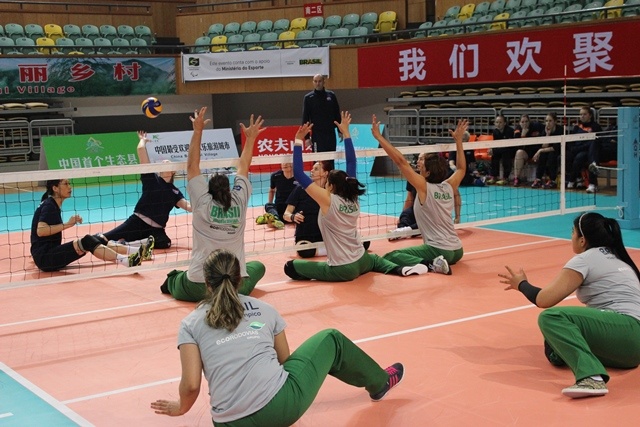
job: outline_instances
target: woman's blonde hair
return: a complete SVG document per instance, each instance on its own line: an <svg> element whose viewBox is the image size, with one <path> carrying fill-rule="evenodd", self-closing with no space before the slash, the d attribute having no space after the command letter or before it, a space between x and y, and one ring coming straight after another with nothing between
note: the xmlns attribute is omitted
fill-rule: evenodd
<svg viewBox="0 0 640 427"><path fill-rule="evenodd" d="M236 256L230 252L223 249L219 249L212 252L204 262L204 274L207 291L206 298L198 305L211 304L206 316L206 321L209 326L218 329L226 329L231 332L236 329L244 315L244 307L240 301L237 291L241 284L243 279L241 275L239 262Z"/></svg>

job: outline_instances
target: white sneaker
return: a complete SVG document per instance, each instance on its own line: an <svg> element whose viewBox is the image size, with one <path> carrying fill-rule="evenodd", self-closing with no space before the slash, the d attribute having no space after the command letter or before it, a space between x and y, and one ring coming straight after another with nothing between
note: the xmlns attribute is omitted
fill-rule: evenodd
<svg viewBox="0 0 640 427"><path fill-rule="evenodd" d="M410 226L406 226L404 227L400 227L390 231L391 237L387 240L391 241L395 241L396 240L409 238L412 236L404 234L403 236L403 233L408 232L412 230Z"/></svg>
<svg viewBox="0 0 640 427"><path fill-rule="evenodd" d="M597 191L597 187L593 184L589 184L586 190L587 193L595 193Z"/></svg>
<svg viewBox="0 0 640 427"><path fill-rule="evenodd" d="M429 267L423 264L416 264L418 265L403 267L402 270L402 274L403 276L427 274L429 271Z"/></svg>
<svg viewBox="0 0 640 427"><path fill-rule="evenodd" d="M566 188L569 189L573 189L575 186L574 182L567 182Z"/></svg>
<svg viewBox="0 0 640 427"><path fill-rule="evenodd" d="M446 259L441 255L440 255L433 260L431 265L430 266L431 270L435 271L434 272L443 274L447 275L451 275L451 271L448 263Z"/></svg>

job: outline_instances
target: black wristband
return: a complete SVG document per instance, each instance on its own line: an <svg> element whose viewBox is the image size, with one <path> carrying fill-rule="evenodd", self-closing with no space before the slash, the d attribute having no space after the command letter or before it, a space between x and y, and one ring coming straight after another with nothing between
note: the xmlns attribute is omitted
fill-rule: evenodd
<svg viewBox="0 0 640 427"><path fill-rule="evenodd" d="M527 280L522 280L518 286L518 290L531 302L535 305L537 305L536 301L538 293L542 290L541 289L530 284Z"/></svg>

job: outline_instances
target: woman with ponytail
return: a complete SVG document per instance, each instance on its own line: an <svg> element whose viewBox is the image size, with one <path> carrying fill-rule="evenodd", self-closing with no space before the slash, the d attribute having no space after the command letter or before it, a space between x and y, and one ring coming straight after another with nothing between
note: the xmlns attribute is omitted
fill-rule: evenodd
<svg viewBox="0 0 640 427"><path fill-rule="evenodd" d="M566 263L563 269L549 285L541 289L529 283L523 269L516 271L506 266L508 274L499 274L501 282L508 285L505 290L513 289L522 292L529 301L541 308L548 308L539 315L538 323L545 340L545 356L555 366L569 366L573 372L576 382L573 386L563 389L561 393L572 398L579 398L604 395L608 393L606 384L609 379L605 366L623 369L636 368L640 363L640 272L625 248L619 225L615 219L604 217L597 213L582 213L573 221L572 236L572 249L576 255ZM575 291L577 298L587 307L555 306Z"/></svg>
<svg viewBox="0 0 640 427"><path fill-rule="evenodd" d="M244 241L247 208L252 189L248 174L253 154L253 148L258 135L264 130L262 117L251 116L249 126L240 125L247 139L239 161L233 187L231 189L228 175L214 173L207 182L200 169L200 149L204 126L211 121L204 118L207 107L203 107L190 118L194 129L189 148L187 163L187 191L192 206L193 247L188 271L174 270L167 274L167 278L160 288L163 293L170 294L176 299L185 301L198 302L204 298L206 293L205 278L203 270L204 262L212 251L222 248L228 248L240 260L240 273L243 278L243 284L238 293L249 295L259 280L265 275L265 265L258 261L245 262Z"/></svg>
<svg viewBox="0 0 640 427"><path fill-rule="evenodd" d="M72 187L70 181L66 179L47 180L46 190L42 197L41 202L35 212L32 220L31 235L31 253L35 263L40 269L47 272L56 271L79 259L89 252L101 260L112 261L127 267L139 266L143 258L147 258L153 248L153 238L148 239L141 245L135 246L108 241L101 235L88 235L70 242L62 244L62 231L82 223L82 217L77 214L72 215L67 221L63 223L61 207L64 201L72 195Z"/></svg>
<svg viewBox="0 0 640 427"><path fill-rule="evenodd" d="M396 363L384 369L343 334L334 329L323 330L305 341L291 355L284 329L287 324L274 307L260 300L237 293L244 283L239 260L230 252L220 248L209 255L203 267L207 296L181 323L178 340L182 369L178 401L158 400L151 403L151 407L158 415L179 416L189 411L199 395L203 371L208 384L212 419L216 427L273 426L288 426L294 424L311 405L328 374L352 386L366 388L372 401L379 401L402 380L404 369L402 363Z"/></svg>

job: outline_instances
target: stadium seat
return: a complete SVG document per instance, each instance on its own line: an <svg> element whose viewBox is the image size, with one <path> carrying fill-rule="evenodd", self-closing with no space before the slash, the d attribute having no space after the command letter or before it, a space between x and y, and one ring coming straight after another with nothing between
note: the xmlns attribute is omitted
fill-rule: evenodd
<svg viewBox="0 0 640 427"><path fill-rule="evenodd" d="M528 13L526 10L518 10L518 11L510 15L510 17L508 23L508 27L511 28L519 28L523 26L525 24Z"/></svg>
<svg viewBox="0 0 640 427"><path fill-rule="evenodd" d="M212 38L211 41L211 52L227 52L227 36L223 34L224 35L219 35Z"/></svg>
<svg viewBox="0 0 640 427"><path fill-rule="evenodd" d="M210 39L216 36L221 35L224 33L224 24L219 23L215 23L210 25L206 34Z"/></svg>
<svg viewBox="0 0 640 427"><path fill-rule="evenodd" d="M560 17L559 22L563 23L567 23L576 22L580 21L582 17L578 12L582 9L582 4L576 3L569 6L564 10L567 14Z"/></svg>
<svg viewBox="0 0 640 427"><path fill-rule="evenodd" d="M49 55L59 53L55 47L55 40L45 37L41 37L36 39L36 44L40 53Z"/></svg>
<svg viewBox="0 0 640 427"><path fill-rule="evenodd" d="M449 20L453 19L457 19L458 16L460 12L460 6L456 5L452 5L454 6L449 7L445 13L445 14L442 19L449 21Z"/></svg>
<svg viewBox="0 0 640 427"><path fill-rule="evenodd" d="M330 43L331 30L325 28L317 31L314 34L314 41L315 39L317 45L320 46L324 46L327 44L325 43Z"/></svg>
<svg viewBox="0 0 640 427"><path fill-rule="evenodd" d="M262 48L266 50L271 49L276 49L280 47L277 44L278 37L278 33L272 32L268 32L261 35L261 44Z"/></svg>
<svg viewBox="0 0 640 427"><path fill-rule="evenodd" d="M273 28L273 22L270 20L263 20L257 23L256 33L262 35L269 32L272 32Z"/></svg>
<svg viewBox="0 0 640 427"><path fill-rule="evenodd" d="M273 32L274 32L279 35L279 34L283 32L288 31L290 24L290 23L289 19L283 18L281 18L274 22L273 27Z"/></svg>
<svg viewBox="0 0 640 427"><path fill-rule="evenodd" d="M233 34L227 38L227 49L232 52L239 52L244 51L246 50L244 44L243 45L244 40L244 36L241 34Z"/></svg>
<svg viewBox="0 0 640 427"><path fill-rule="evenodd" d="M433 24L430 20L421 24L418 29L418 30L420 30L415 32L412 38L423 38L427 37L427 30L433 26Z"/></svg>
<svg viewBox="0 0 640 427"><path fill-rule="evenodd" d="M151 54L151 51L148 46L145 40L141 38L133 37L135 38L130 39L131 49L139 54L143 55L147 54Z"/></svg>
<svg viewBox="0 0 640 427"><path fill-rule="evenodd" d="M519 10L523 10L527 12L527 13L531 11L536 9L538 6L538 0L522 0L522 2Z"/></svg>
<svg viewBox="0 0 640 427"><path fill-rule="evenodd" d="M241 24L240 29L240 33L244 36L249 35L247 34L255 33L257 29L257 24L255 21L249 20L251 21L246 21Z"/></svg>
<svg viewBox="0 0 640 427"><path fill-rule="evenodd" d="M314 32L324 27L324 18L321 16L316 16L309 18L307 21L307 26L306 30Z"/></svg>
<svg viewBox="0 0 640 427"><path fill-rule="evenodd" d="M366 27L370 33L368 34L372 34L377 24L378 18L378 16L376 12L367 12L362 15L360 21L360 26Z"/></svg>
<svg viewBox="0 0 640 427"><path fill-rule="evenodd" d="M506 4L505 0L494 0L490 5L489 9L489 13L501 14L504 11Z"/></svg>
<svg viewBox="0 0 640 427"><path fill-rule="evenodd" d="M553 7L558 7L558 6L564 9L564 2L558 2L555 0L538 0L537 5L537 7L544 7L547 9L549 9Z"/></svg>
<svg viewBox="0 0 640 427"><path fill-rule="evenodd" d="M74 40L82 36L81 28L77 25L73 24L67 24L63 26L64 37L69 39Z"/></svg>
<svg viewBox="0 0 640 427"><path fill-rule="evenodd" d="M280 44L279 42L279 47L284 48L288 48L294 45L297 46L295 42L296 34L294 31L284 31L278 35L278 40L282 42Z"/></svg>
<svg viewBox="0 0 640 427"><path fill-rule="evenodd" d="M452 35L459 34L463 32L464 32L464 28L460 25L462 24L460 20L456 18L455 18L448 21L447 25L444 29L444 34L448 35Z"/></svg>
<svg viewBox="0 0 640 427"><path fill-rule="evenodd" d="M360 27L356 27L350 31L350 35L353 36L359 36L353 39L352 38L352 43L355 44L362 44L367 42L368 40L367 36L369 33L367 28L366 27L358 26Z"/></svg>
<svg viewBox="0 0 640 427"><path fill-rule="evenodd" d="M20 54L22 53L15 47L15 43L13 39L9 37L0 37L0 51L3 55Z"/></svg>
<svg viewBox="0 0 640 427"><path fill-rule="evenodd" d="M100 25L99 29L101 37L109 39L111 41L116 38L118 37L118 35L116 27L112 25L106 24L102 24L104 25Z"/></svg>
<svg viewBox="0 0 640 427"><path fill-rule="evenodd" d="M109 39L102 37L98 37L94 39L93 38L93 42L95 53L98 54L108 54L113 50L111 41Z"/></svg>
<svg viewBox="0 0 640 427"><path fill-rule="evenodd" d="M74 43L76 47L75 51L82 52L80 53L87 54L94 54L95 52L92 40L88 38L84 37L80 37L75 40Z"/></svg>
<svg viewBox="0 0 640 427"><path fill-rule="evenodd" d="M600 11L592 11L594 12L581 13L578 17L577 21L590 21L598 19L600 15ZM603 7L603 1L594 1L586 4L583 10L595 9ZM565 8L565 13L567 10Z"/></svg>
<svg viewBox="0 0 640 427"><path fill-rule="evenodd" d="M293 32L296 34L301 31L306 29L307 22L306 18L296 18L292 20L291 21L289 31Z"/></svg>
<svg viewBox="0 0 640 427"><path fill-rule="evenodd" d="M98 27L94 25L90 24L86 24L81 27L82 31L83 37L93 40L94 40L100 37L100 32Z"/></svg>
<svg viewBox="0 0 640 427"><path fill-rule="evenodd" d="M119 25L117 28L117 33L120 38L122 38L126 39L130 41L135 38L136 38L134 30L132 26L128 25Z"/></svg>
<svg viewBox="0 0 640 427"><path fill-rule="evenodd" d="M473 15L477 17L478 19L482 16L487 15L485 14L489 13L489 9L491 4L489 1L483 1L483 2L476 4Z"/></svg>
<svg viewBox="0 0 640 427"><path fill-rule="evenodd" d="M156 40L154 35L152 31L149 26L143 25L138 25L134 27L134 30L136 37L144 39L147 43L150 46L154 44Z"/></svg>
<svg viewBox="0 0 640 427"><path fill-rule="evenodd" d="M475 26L476 28L477 17L473 16L470 17L463 21L463 24L465 24L464 33L469 33L474 32Z"/></svg>
<svg viewBox="0 0 640 427"><path fill-rule="evenodd" d="M378 20L378 23L374 32L382 33L395 31L397 26L397 19L396 12L392 11L386 11L381 13Z"/></svg>
<svg viewBox="0 0 640 427"><path fill-rule="evenodd" d="M62 54L69 54L74 51L76 51L74 40L70 38L62 37L55 40L55 44L58 52Z"/></svg>
<svg viewBox="0 0 640 427"><path fill-rule="evenodd" d="M531 11L527 13L527 18L523 24L522 23L522 27L538 26L541 25L541 19L545 12L545 10L542 6L542 8L538 8Z"/></svg>
<svg viewBox="0 0 640 427"><path fill-rule="evenodd" d="M0 25L0 37L5 37L5 34L3 25Z"/></svg>
<svg viewBox="0 0 640 427"><path fill-rule="evenodd" d="M520 10L521 6L521 0L507 0L504 7L503 11L506 12L510 13L510 15L514 14L516 11Z"/></svg>
<svg viewBox="0 0 640 427"><path fill-rule="evenodd" d="M557 14L562 12L564 7L560 6L554 6L546 11L546 12L540 21L540 25L548 25L560 22L558 18Z"/></svg>
<svg viewBox="0 0 640 427"><path fill-rule="evenodd" d="M503 30L507 28L507 21L510 15L506 12L505 12L495 16L493 22L490 24L489 29L490 31L495 30Z"/></svg>
<svg viewBox="0 0 640 427"><path fill-rule="evenodd" d="M339 15L331 15L325 19L324 28L332 32L334 30L340 27L342 22L342 17Z"/></svg>
<svg viewBox="0 0 640 427"><path fill-rule="evenodd" d="M331 38L332 43L336 44L337 45L345 45L350 43L350 39L349 38L350 34L350 30L346 28L342 27L332 31Z"/></svg>
<svg viewBox="0 0 640 427"><path fill-rule="evenodd" d="M472 16L474 13L476 5L474 3L470 3L465 5L461 8L459 13L457 17L459 20L464 21Z"/></svg>
<svg viewBox="0 0 640 427"><path fill-rule="evenodd" d="M28 37L20 37L15 40L16 48L18 50L22 53L31 55L32 54L41 54L41 52L36 48L36 44L34 40Z"/></svg>
<svg viewBox="0 0 640 427"><path fill-rule="evenodd" d="M448 24L448 20L439 20L441 21L437 21L432 25L430 30L428 30L428 36L432 37L435 36L439 36L443 34L445 34L445 28Z"/></svg>
<svg viewBox="0 0 640 427"><path fill-rule="evenodd" d="M209 36L205 35L197 38L194 43L195 46L191 48L192 53L207 53L211 52L211 39Z"/></svg>
<svg viewBox="0 0 640 427"><path fill-rule="evenodd" d="M257 33L250 33L252 34L248 34L244 37L245 47L246 50L251 50L255 47L261 47L260 45L261 35Z"/></svg>
<svg viewBox="0 0 640 427"><path fill-rule="evenodd" d="M350 31L354 28L359 26L360 22L360 15L355 13L351 13L346 15L345 15L342 20L342 28L346 28Z"/></svg>
<svg viewBox="0 0 640 427"><path fill-rule="evenodd" d="M622 11L622 17L636 16L640 15L640 0L627 0L624 5L626 6ZM634 7L629 7L629 6L633 6Z"/></svg>
<svg viewBox="0 0 640 427"><path fill-rule="evenodd" d="M113 51L123 54L137 54L139 51L132 49L129 40L119 37L117 37L112 40Z"/></svg>
<svg viewBox="0 0 640 427"><path fill-rule="evenodd" d="M23 26L19 24L13 23L8 23L7 25L6 23L4 28L6 37L12 38L11 39L15 42L18 38L25 37L25 34Z"/></svg>
<svg viewBox="0 0 640 427"><path fill-rule="evenodd" d="M307 44L312 43L313 35L313 31L309 30L305 30L298 32L296 35L296 44L300 47L305 47Z"/></svg>
<svg viewBox="0 0 640 427"><path fill-rule="evenodd" d="M622 9L611 9L603 11L600 15L600 19L617 18L621 17L622 13ZM620 6L624 5L624 0L608 0L604 5L605 8Z"/></svg>
<svg viewBox="0 0 640 427"><path fill-rule="evenodd" d="M57 24L46 24L44 27L45 36L54 40L54 41L58 38L65 37L64 33L61 26Z"/></svg>
<svg viewBox="0 0 640 427"><path fill-rule="evenodd" d="M476 27L472 29L472 32L486 31L489 30L495 16L491 13L487 14L478 18Z"/></svg>
<svg viewBox="0 0 640 427"><path fill-rule="evenodd" d="M241 33L240 32L240 24L237 22L230 22L225 25L223 34L228 38L232 35Z"/></svg>
<svg viewBox="0 0 640 427"><path fill-rule="evenodd" d="M43 29L41 25L37 24L26 24L24 28L25 33L26 37L28 37L34 40L34 41L38 39L38 38L45 37L45 34Z"/></svg>

